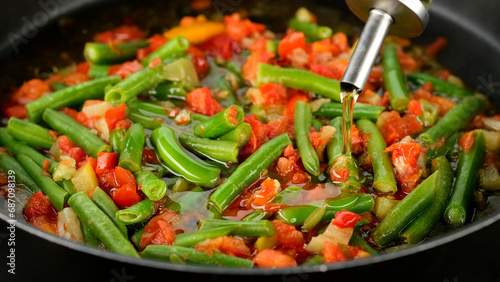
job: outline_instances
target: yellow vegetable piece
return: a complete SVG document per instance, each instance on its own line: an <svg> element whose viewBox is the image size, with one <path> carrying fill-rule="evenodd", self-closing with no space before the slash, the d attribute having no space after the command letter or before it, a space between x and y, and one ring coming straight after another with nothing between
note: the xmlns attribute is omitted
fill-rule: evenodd
<svg viewBox="0 0 500 282"><path fill-rule="evenodd" d="M257 239L254 245L259 252L265 249L272 249L277 243L277 235L272 235L274 236L262 236Z"/></svg>
<svg viewBox="0 0 500 282"><path fill-rule="evenodd" d="M214 36L222 33L225 31L225 27L223 23L208 21L197 21L191 24L179 26L173 28L165 32L164 35L167 38L172 38L176 36L181 35L187 38L190 43L197 44L202 42Z"/></svg>
<svg viewBox="0 0 500 282"><path fill-rule="evenodd" d="M96 175L90 162L87 162L86 164L78 169L76 175L71 179L74 185L74 189L78 192L83 192L91 198L91 194L94 188L98 186L98 181Z"/></svg>

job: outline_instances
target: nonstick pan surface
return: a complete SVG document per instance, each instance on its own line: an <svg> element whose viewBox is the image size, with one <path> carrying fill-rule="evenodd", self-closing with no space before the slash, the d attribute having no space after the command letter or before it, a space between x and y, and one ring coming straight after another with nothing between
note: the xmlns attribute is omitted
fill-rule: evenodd
<svg viewBox="0 0 500 282"><path fill-rule="evenodd" d="M457 230L447 231L432 238L421 244L371 258L327 265L273 270L263 269L238 270L227 268L213 268L190 265L180 265L148 260L140 260L94 249L52 236L29 225L21 218L16 218L15 241L16 275L5 273L10 253L9 239L12 235L7 222L6 201L0 199L0 281L29 281L35 279L43 281L142 281L154 279L172 281L180 279L211 281L265 280L280 281L313 281L347 279L351 280L424 281L500 281L500 200L492 196L487 210L475 212L475 221ZM153 5L146 1L135 1L129 6L117 1L68 0L26 1L0 2L0 14L2 21L0 28L0 56L2 60L0 88L4 100L9 88L19 81L30 78L35 71L48 71L50 66L43 65L37 70L33 68L38 65L36 57L42 57L43 61L58 62L62 67L66 62L58 54L58 50L67 50L72 46L80 46L91 37L91 28L107 27L105 23L96 25L96 21L103 22L108 21L108 29L119 19L119 13L129 13L138 6ZM451 42L439 57L440 63L465 80L472 90L476 90L491 97L496 105L500 105L500 18L496 16L500 10L500 2L495 1L439 0L432 4L430 25L422 36L414 40L417 44L431 42L438 36L446 36ZM324 18L333 24L346 21L352 23L356 27L353 33L360 32L363 24L352 17L341 0L332 1L243 1L226 1L229 13L241 7L261 7L266 13L250 15L257 20L272 25L274 30L284 30L288 18L298 7L305 5L318 14L320 20ZM86 19L87 23L92 22L86 31L76 28L80 34L65 34L58 27L62 20ZM177 16L186 12L183 1L172 1L172 10L163 13L161 18L151 17L152 21L174 23ZM25 41L13 41L12 33L23 34L24 24L30 20L33 24L36 14L40 19ZM77 59L81 52L77 49L72 55ZM333 12L323 7L334 7L338 12ZM44 12L48 19L42 21ZM280 16L281 22L272 15ZM39 4L56 3L51 6Z"/></svg>

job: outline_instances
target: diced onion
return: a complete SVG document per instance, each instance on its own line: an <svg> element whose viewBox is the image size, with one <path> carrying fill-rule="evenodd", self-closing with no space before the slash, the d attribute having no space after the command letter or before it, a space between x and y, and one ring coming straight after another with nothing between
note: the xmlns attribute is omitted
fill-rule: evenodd
<svg viewBox="0 0 500 282"><path fill-rule="evenodd" d="M390 199L386 197L377 197L375 201L375 205L374 210L376 216L380 219L384 218L390 211L399 201L397 200Z"/></svg>
<svg viewBox="0 0 500 282"><path fill-rule="evenodd" d="M58 236L63 238L77 240L75 241L83 242L83 238L80 226L80 223L77 216L70 207L67 207L58 213L58 220L57 224L58 232Z"/></svg>
<svg viewBox="0 0 500 282"><path fill-rule="evenodd" d="M105 101L101 101L103 102L95 104L88 106L86 106L82 108L82 112L84 112L88 118L96 116L103 117L108 109L112 108L112 107L111 103Z"/></svg>
<svg viewBox="0 0 500 282"><path fill-rule="evenodd" d="M53 174L52 175L54 181L60 181L64 179L71 179L76 173L76 162L73 158L66 156L61 156L61 160L54 170Z"/></svg>
<svg viewBox="0 0 500 282"><path fill-rule="evenodd" d="M493 118L485 118L483 119L485 127L486 128L495 131L500 131L500 121Z"/></svg>
<svg viewBox="0 0 500 282"><path fill-rule="evenodd" d="M487 150L496 152L500 151L500 132L498 131L488 131L484 130L483 132L485 137L485 143Z"/></svg>
<svg viewBox="0 0 500 282"><path fill-rule="evenodd" d="M106 122L104 118L103 117L96 121L95 126L101 139L102 139L105 141L109 141L109 137L110 133L109 134L109 129Z"/></svg>

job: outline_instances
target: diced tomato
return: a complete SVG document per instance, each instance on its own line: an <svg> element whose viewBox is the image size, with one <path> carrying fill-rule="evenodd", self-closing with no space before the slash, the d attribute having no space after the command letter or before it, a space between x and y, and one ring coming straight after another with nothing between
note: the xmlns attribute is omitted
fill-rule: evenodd
<svg viewBox="0 0 500 282"><path fill-rule="evenodd" d="M136 188L135 186L131 185L123 185L119 188L115 189L111 191L111 195L113 200L117 205L125 207L129 207L141 201L142 200L141 196L137 193Z"/></svg>
<svg viewBox="0 0 500 282"><path fill-rule="evenodd" d="M336 213L335 214L335 218L330 222L340 228L353 228L358 221L362 217L356 213L350 211L344 210L341 211Z"/></svg>
<svg viewBox="0 0 500 282"><path fill-rule="evenodd" d="M464 134L460 137L458 141L458 145L463 149L464 153L466 153L470 150L474 143L476 135L476 131L472 130Z"/></svg>
<svg viewBox="0 0 500 282"><path fill-rule="evenodd" d="M64 156L65 155L74 159L76 163L76 166L79 167L81 162L84 161L87 156L87 155L83 149L79 147L74 143L69 140L66 135L61 135L58 140L59 148L62 152Z"/></svg>
<svg viewBox="0 0 500 282"><path fill-rule="evenodd" d="M416 186L424 170L418 167L417 160L421 152L421 148L420 144L415 142L411 140L412 141L395 143L388 147L383 153L392 152L391 160L393 164L396 173L396 177L403 191L407 193L411 192Z"/></svg>
<svg viewBox="0 0 500 282"><path fill-rule="evenodd" d="M195 112L211 116L219 112L223 109L217 101L211 97L210 90L206 87L201 87L203 88L198 88L188 93L186 97L186 101L189 107Z"/></svg>
<svg viewBox="0 0 500 282"><path fill-rule="evenodd" d="M205 58L205 54L203 51L192 45L191 45L187 51L184 53L191 55L191 59L195 67L197 73L200 78L204 77L204 76L208 71L210 68L210 64Z"/></svg>
<svg viewBox="0 0 500 282"><path fill-rule="evenodd" d="M25 105L19 105L15 102L8 102L3 105L3 111L4 113L7 118L14 117L21 119L23 119L27 117L27 113Z"/></svg>
<svg viewBox="0 0 500 282"><path fill-rule="evenodd" d="M136 182L135 178L132 173L128 170L118 166L117 165L114 169L115 176L116 182L118 186L128 185L136 187L135 186L137 185Z"/></svg>
<svg viewBox="0 0 500 282"><path fill-rule="evenodd" d="M286 224L279 220L274 220L271 222L276 230L277 240L279 244L286 248L293 249L298 251L302 251L305 245L305 241L303 233L296 229L296 227L291 225Z"/></svg>
<svg viewBox="0 0 500 282"><path fill-rule="evenodd" d="M350 172L348 168L346 167L341 167L337 168L331 169L330 173L330 177L332 181L341 183L346 181L349 177Z"/></svg>
<svg viewBox="0 0 500 282"><path fill-rule="evenodd" d="M250 51L253 53L262 53L267 51L267 46L266 48L267 43L270 39L266 37L262 36L256 39L255 40L250 47Z"/></svg>
<svg viewBox="0 0 500 282"><path fill-rule="evenodd" d="M377 125L387 144L390 145L400 140L406 136L409 135L420 132L424 127L422 122L418 118L418 117L410 113L406 114L403 118L395 111L381 113L377 120Z"/></svg>
<svg viewBox="0 0 500 282"><path fill-rule="evenodd" d="M311 64L310 69L311 72L321 75L325 77L337 80L341 79L343 74L339 69L325 65L315 64Z"/></svg>
<svg viewBox="0 0 500 282"><path fill-rule="evenodd" d="M266 83L259 86L259 90L261 93L264 99L264 104L270 104L277 105L285 103L287 99L287 90L285 86L281 84L271 83Z"/></svg>
<svg viewBox="0 0 500 282"><path fill-rule="evenodd" d="M70 117L74 120L77 121L78 115L78 111L75 110L67 107L65 107L61 109L58 111Z"/></svg>
<svg viewBox="0 0 500 282"><path fill-rule="evenodd" d="M251 134L249 141L240 149L239 156L242 159L246 159L258 149L258 141L255 133L252 129Z"/></svg>
<svg viewBox="0 0 500 282"><path fill-rule="evenodd" d="M110 153L104 152L100 152L99 151L97 161L96 168L95 170L96 174L100 174L104 173L104 172L112 169L116 166L117 154L116 152Z"/></svg>
<svg viewBox="0 0 500 282"><path fill-rule="evenodd" d="M209 55L215 57L221 57L225 59L229 59L236 55L241 54L241 48L237 41L233 38L225 34L220 34L210 38L204 42L197 46L201 49L205 51Z"/></svg>
<svg viewBox="0 0 500 282"><path fill-rule="evenodd" d="M130 41L142 39L144 38L144 32L140 30L137 26L133 25L122 25L110 30L100 33L96 34L93 41L100 43L108 43L112 42L117 43Z"/></svg>
<svg viewBox="0 0 500 282"><path fill-rule="evenodd" d="M74 72L63 77L63 83L67 86L72 86L90 80L90 78L87 74L78 72Z"/></svg>
<svg viewBox="0 0 500 282"><path fill-rule="evenodd" d="M261 184L261 185L260 189L256 190L248 202L250 204L255 208L261 207L263 206L274 198L278 192L280 187L279 182L278 184L271 178L266 178Z"/></svg>
<svg viewBox="0 0 500 282"><path fill-rule="evenodd" d="M426 83L420 88L416 90L413 96L413 99L417 100L419 99L423 99L428 101L436 105L438 105L439 109L439 116L441 117L443 116L452 109L455 105L455 103L449 99L444 97L440 97L432 95L432 88L433 88L432 84L428 83Z"/></svg>
<svg viewBox="0 0 500 282"><path fill-rule="evenodd" d="M255 34L259 34L266 30L266 25L251 22L249 19L242 19L240 14L234 12L232 15L224 17L224 21L226 30L226 34L239 41L240 40L247 37L250 37Z"/></svg>
<svg viewBox="0 0 500 282"><path fill-rule="evenodd" d="M168 211L161 214L157 215L150 220L144 227L144 232L141 238L140 243L141 248L144 248L149 245L171 245L175 237L175 231L172 225L172 221L177 218L177 212Z"/></svg>
<svg viewBox="0 0 500 282"><path fill-rule="evenodd" d="M285 133L289 134L289 136L294 136L293 119L286 115L284 115L279 118L279 119L271 121L267 124L268 132L267 136L269 140L273 139L275 137Z"/></svg>
<svg viewBox="0 0 500 282"><path fill-rule="evenodd" d="M242 77L247 81L252 81L256 80L257 76L258 67L259 63L269 63L271 59L275 57L274 53L273 53L266 51L261 53L255 52L248 56L245 62L242 67Z"/></svg>
<svg viewBox="0 0 500 282"><path fill-rule="evenodd" d="M129 76L135 72L140 70L143 69L143 65L138 62L137 60L133 60L133 61L123 63L118 65L114 65L109 68L108 72L108 76L114 75L118 75L122 77L123 78L125 78Z"/></svg>
<svg viewBox="0 0 500 282"><path fill-rule="evenodd" d="M51 92L50 86L46 83L40 79L31 79L31 80L24 82L18 90L14 92L14 93L11 97L11 101L16 102L21 105L25 105L32 101L33 101Z"/></svg>
<svg viewBox="0 0 500 282"><path fill-rule="evenodd" d="M444 37L438 37L436 40L425 49L425 54L428 56L436 56L442 49L448 45L448 39L447 39Z"/></svg>
<svg viewBox="0 0 500 282"><path fill-rule="evenodd" d="M214 239L210 239L197 244L194 248L197 250L204 252L211 255L215 252L218 252L233 256L242 257L246 257L250 256L251 252L250 248L247 246L243 240L233 237L227 236L223 236Z"/></svg>
<svg viewBox="0 0 500 282"><path fill-rule="evenodd" d="M397 49L397 56L402 69L415 69L418 65L417 61L414 59L412 57L401 50L399 49Z"/></svg>
<svg viewBox="0 0 500 282"><path fill-rule="evenodd" d="M407 107L408 113L414 114L416 116L420 116L422 112L422 109L419 101L414 99L409 102Z"/></svg>
<svg viewBox="0 0 500 282"><path fill-rule="evenodd" d="M293 118L295 110L295 103L299 101L308 102L308 98L307 94L299 90L292 89L288 89L288 101L286 102L285 109L283 113L283 114Z"/></svg>
<svg viewBox="0 0 500 282"><path fill-rule="evenodd" d="M24 214L29 220L29 218L41 215L45 215L52 216L56 213L48 197L41 192L40 191L33 194L33 195L30 199L26 205L24 209Z"/></svg>
<svg viewBox="0 0 500 282"><path fill-rule="evenodd" d="M115 128L117 123L121 120L125 119L126 115L126 104L122 104L122 105L116 107L110 108L112 109L107 110L104 117L109 130L110 131L111 131Z"/></svg>
<svg viewBox="0 0 500 282"><path fill-rule="evenodd" d="M131 124L131 122L130 121L126 119L121 119L123 120L118 121L115 126L115 130L117 128L126 129L130 128Z"/></svg>
<svg viewBox="0 0 500 282"><path fill-rule="evenodd" d="M111 190L118 187L118 185L115 178L114 170L108 170L110 171L105 171L97 175L99 186L102 189L108 194L111 195Z"/></svg>
<svg viewBox="0 0 500 282"><path fill-rule="evenodd" d="M333 243L329 241L325 241L323 249L322 254L325 259L326 263L338 262L347 260L347 258L340 248L336 245Z"/></svg>
<svg viewBox="0 0 500 282"><path fill-rule="evenodd" d="M151 163L158 164L159 162L159 161L154 154L153 150L152 150L148 148L144 148L142 154L142 162L143 164L147 163Z"/></svg>
<svg viewBox="0 0 500 282"><path fill-rule="evenodd" d="M76 67L76 72L84 74L88 74L88 72L90 68L90 63L87 61L83 61L85 62L79 63Z"/></svg>
<svg viewBox="0 0 500 282"><path fill-rule="evenodd" d="M293 267L298 265L294 258L288 255L276 250L270 249L264 249L255 256L253 260L255 264L262 268L272 268L289 267Z"/></svg>
<svg viewBox="0 0 500 282"><path fill-rule="evenodd" d="M280 42L278 46L278 53L280 57L284 60L288 60L288 55L292 54L295 49L299 48L306 49L306 40L305 36L303 32L292 32L284 37Z"/></svg>

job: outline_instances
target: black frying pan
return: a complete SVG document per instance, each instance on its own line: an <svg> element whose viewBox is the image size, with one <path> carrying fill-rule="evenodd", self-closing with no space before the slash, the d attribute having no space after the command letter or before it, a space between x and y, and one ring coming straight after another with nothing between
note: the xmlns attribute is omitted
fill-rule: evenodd
<svg viewBox="0 0 500 282"><path fill-rule="evenodd" d="M11 233L7 223L6 201L0 199L0 277L0 281L30 281L35 279L45 281L149 281L153 279L161 281L196 280L211 281L220 280L237 281L241 280L304 281L337 281L341 279L383 281L500 281L500 198L490 197L488 209L475 212L473 222L458 230L449 230L432 238L421 244L371 258L327 265L273 270L263 269L238 270L227 268L213 268L190 265L179 265L155 261L135 259L94 249L52 236L29 225L21 218L17 218L15 233ZM63 66L70 63L59 55L58 50L71 50L70 55L78 61L84 41L91 39L91 30L118 25L122 14L132 14L142 6L149 5L160 11L160 6L169 5L170 10L160 12L161 16L148 18L154 23L150 27L152 32L159 32L155 27L174 23L182 15L190 12L185 6L187 1L173 1L161 4L135 1L128 8L124 8L115 1L79 0L17 0L0 2L0 57L2 61L0 71L0 89L4 100L9 88L39 72L51 71L51 65L43 65L48 61ZM416 42L427 43L442 35L449 38L450 44L439 57L439 62L466 81L471 88L491 97L496 105L500 105L500 19L497 15L500 10L500 2L489 0L436 0L431 9L431 20L425 33ZM270 1L214 0L214 3L226 3L220 9L231 12L241 6L262 8L266 13L250 14L256 20L272 25L274 30L284 30L286 21L298 6L305 5L318 14L320 21L325 20L333 24L343 21L354 23L358 28L352 32L359 32L363 24L351 16L342 0L330 1ZM86 21L87 33L77 26L64 30L57 26L65 20L57 20L62 14L79 21ZM15 239L15 275L8 274L6 264L10 253L9 239L12 235ZM333 13L322 7L336 7L340 12ZM26 25L30 20L33 26Z"/></svg>

